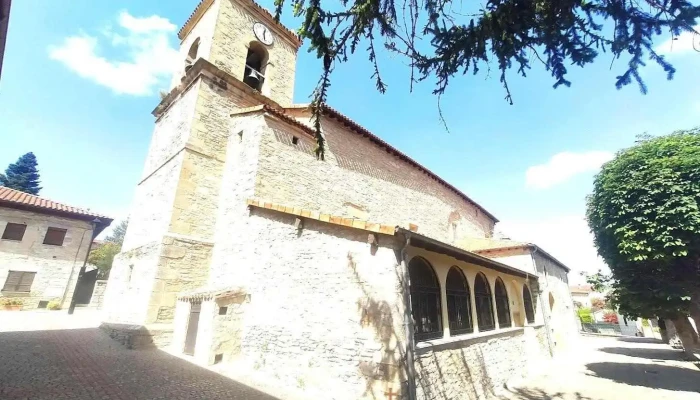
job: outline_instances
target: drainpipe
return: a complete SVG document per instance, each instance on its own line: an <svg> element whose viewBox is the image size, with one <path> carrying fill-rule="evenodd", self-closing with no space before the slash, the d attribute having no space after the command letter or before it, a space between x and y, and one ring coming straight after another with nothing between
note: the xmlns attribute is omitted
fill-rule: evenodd
<svg viewBox="0 0 700 400"><path fill-rule="evenodd" d="M543 319L545 327L545 331L549 349L550 357L554 356L553 344L550 331L549 318L548 313L544 311L546 310L542 295L543 292L541 286L538 281L538 296L540 305L543 315ZM539 248L537 246L533 246L534 250L532 254L533 263L535 266L535 270L537 270L535 256ZM546 266L543 266L545 275L545 286L546 284L547 273L546 270Z"/></svg>
<svg viewBox="0 0 700 400"><path fill-rule="evenodd" d="M413 320L411 312L411 305L409 281L409 273L406 258L406 254L407 250L410 245L410 235L405 233L405 243L401 251L401 263L403 279L402 287L404 302L404 322L406 342L405 352L407 364L408 396L409 400L416 400L415 367L414 360L415 352L414 331Z"/></svg>

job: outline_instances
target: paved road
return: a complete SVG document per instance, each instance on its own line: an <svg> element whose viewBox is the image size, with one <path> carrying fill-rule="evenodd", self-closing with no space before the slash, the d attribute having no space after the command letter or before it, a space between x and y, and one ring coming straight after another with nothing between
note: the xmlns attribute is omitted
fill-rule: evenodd
<svg viewBox="0 0 700 400"><path fill-rule="evenodd" d="M277 400L272 397L232 380L158 350L137 351L125 349L96 328L96 319L78 311L73 317L60 312L35 313L31 312L0 312L0 400L26 399L47 400L101 400L192 399Z"/></svg>
<svg viewBox="0 0 700 400"><path fill-rule="evenodd" d="M581 337L580 344L567 354L557 357L554 364L542 375L531 380L519 387L510 389L508 394L501 398L510 400L628 400L700 400L700 370L692 363L683 360L683 351L673 349L652 339L640 338Z"/></svg>

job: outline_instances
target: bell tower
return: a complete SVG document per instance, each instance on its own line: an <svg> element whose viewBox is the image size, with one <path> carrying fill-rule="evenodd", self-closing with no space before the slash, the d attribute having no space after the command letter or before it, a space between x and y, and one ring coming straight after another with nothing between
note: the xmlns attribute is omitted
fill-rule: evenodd
<svg viewBox="0 0 700 400"><path fill-rule="evenodd" d="M142 176L136 187L129 218L130 222L120 254L115 257L105 298L105 323L117 329L124 324L147 327L148 332L166 332L171 329L178 294L203 286L207 283L214 246L220 195L224 175L235 163L239 143L230 131L231 113L237 109L273 102L283 107L292 104L296 56L301 41L294 33L275 21L271 14L251 0L202 0L180 30L180 62L173 77L170 92L154 110L155 125ZM243 175L230 173L227 183L240 181L240 185L247 184Z"/></svg>
<svg viewBox="0 0 700 400"><path fill-rule="evenodd" d="M181 41L180 50L182 65L174 75L171 87L177 86L187 70L199 58L204 58L219 68L283 106L290 106L292 102L297 51L301 43L297 35L275 20L269 12L251 0L202 0L177 35Z"/></svg>

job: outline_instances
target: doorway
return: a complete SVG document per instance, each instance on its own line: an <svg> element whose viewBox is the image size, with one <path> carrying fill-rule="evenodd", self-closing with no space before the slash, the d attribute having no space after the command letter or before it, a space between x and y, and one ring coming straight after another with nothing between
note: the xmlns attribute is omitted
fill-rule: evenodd
<svg viewBox="0 0 700 400"><path fill-rule="evenodd" d="M194 355L195 348L197 336L199 319L201 311L201 303L191 303L191 308L188 320L185 342L184 350L184 354L189 355Z"/></svg>

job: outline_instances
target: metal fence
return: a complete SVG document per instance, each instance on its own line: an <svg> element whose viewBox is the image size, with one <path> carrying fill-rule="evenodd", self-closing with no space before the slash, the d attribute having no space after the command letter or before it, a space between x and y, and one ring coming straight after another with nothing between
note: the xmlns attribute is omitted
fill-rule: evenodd
<svg viewBox="0 0 700 400"><path fill-rule="evenodd" d="M582 331L588 333L593 333L611 335L622 335L621 329L618 324L606 323L582 323Z"/></svg>

